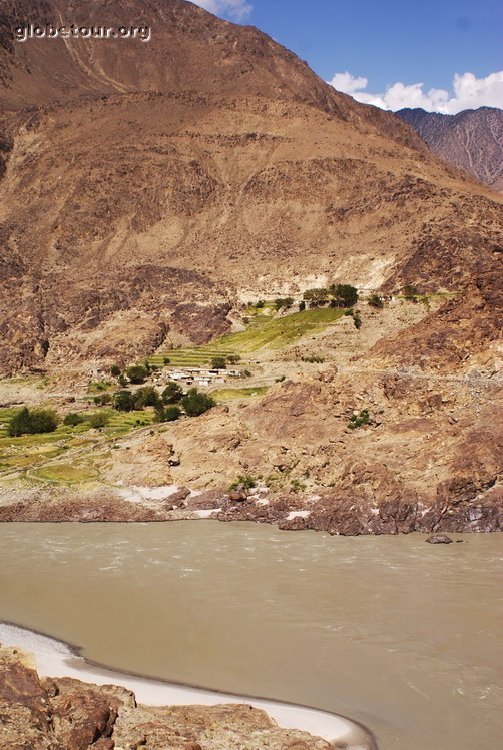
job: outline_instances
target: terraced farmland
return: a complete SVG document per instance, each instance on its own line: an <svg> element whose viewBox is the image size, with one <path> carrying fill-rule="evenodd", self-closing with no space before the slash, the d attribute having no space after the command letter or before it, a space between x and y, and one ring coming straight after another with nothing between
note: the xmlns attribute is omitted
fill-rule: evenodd
<svg viewBox="0 0 503 750"><path fill-rule="evenodd" d="M224 336L204 346L176 349L150 357L148 361L159 366L163 365L164 357L168 357L170 366L179 367L199 367L208 365L213 357L236 354L242 357L263 349L277 349L287 346L306 335L316 332L320 332L341 318L345 311L338 308L318 308L272 318L270 314L257 313L251 316L246 330Z"/></svg>

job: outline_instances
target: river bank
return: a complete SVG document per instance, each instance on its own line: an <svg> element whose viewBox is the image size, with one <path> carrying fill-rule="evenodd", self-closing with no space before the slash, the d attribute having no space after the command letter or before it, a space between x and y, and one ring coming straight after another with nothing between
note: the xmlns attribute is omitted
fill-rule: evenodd
<svg viewBox="0 0 503 750"><path fill-rule="evenodd" d="M298 741L305 750L327 750L332 745L346 747L350 750L375 750L377 747L369 732L348 719L324 712L304 707L210 691L121 673L87 661L78 655L78 649L45 636L8 623L0 622L0 644L33 655L38 677L69 678L79 681L78 690L84 690L92 686L117 686L133 694L128 696L127 704L134 709L137 702L150 707L192 706L195 720L198 707L218 707L227 706L226 722L232 721L235 706L235 718L242 722L243 705L252 707L274 720L269 726L264 715L261 730L272 747L285 748ZM164 732L168 735L172 729L167 721ZM274 727L275 722L280 729L292 730L288 732L279 732ZM320 737L327 742L323 745L317 741ZM212 748L214 744L209 744L204 747ZM97 691L103 696L107 692Z"/></svg>
<svg viewBox="0 0 503 750"><path fill-rule="evenodd" d="M241 489L231 492L221 489L202 491L176 485L149 487L101 486L53 487L7 486L0 490L0 522L46 522L50 523L79 522L154 523L174 521L210 519L225 522L245 521L273 525L282 530L315 530L343 536L408 534L415 532L426 533L485 533L503 530L503 496L501 487L495 486L473 499L470 493L453 501L440 494L434 502L422 501L416 497L408 498L386 490L381 497L378 486L375 492L357 501L351 493L321 488L317 494L278 493L260 485L249 490Z"/></svg>

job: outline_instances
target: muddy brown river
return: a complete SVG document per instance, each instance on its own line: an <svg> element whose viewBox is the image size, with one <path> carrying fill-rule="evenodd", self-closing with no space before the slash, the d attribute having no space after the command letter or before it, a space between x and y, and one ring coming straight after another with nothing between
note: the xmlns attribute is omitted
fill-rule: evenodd
<svg viewBox="0 0 503 750"><path fill-rule="evenodd" d="M372 728L382 750L494 750L502 746L503 722L501 598L503 535L455 536L466 543L431 547L421 535L402 537L336 538L310 532L280 532L268 526L202 521L152 525L0 524L0 619L33 629L80 647L85 658L115 669L223 691L288 701L346 715Z"/></svg>

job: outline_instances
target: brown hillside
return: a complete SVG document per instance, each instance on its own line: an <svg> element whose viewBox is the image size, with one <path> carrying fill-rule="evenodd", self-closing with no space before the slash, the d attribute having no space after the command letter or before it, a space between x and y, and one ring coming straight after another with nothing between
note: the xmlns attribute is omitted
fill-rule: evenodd
<svg viewBox="0 0 503 750"><path fill-rule="evenodd" d="M416 135L395 116L358 104L324 84L303 62L256 29L225 23L184 0L113 3L96 0L84 4L60 0L36 2L3 2L1 185L2 371L37 365L48 367L70 360L126 358L150 352L178 329L197 342L227 329L226 315L239 297L300 290L334 278L367 287L395 288L409 281L430 290L479 288L478 314L490 319L480 335L480 345L495 332L501 233L501 205L479 188L434 161ZM109 24L146 23L152 27L152 40L12 40L12 28L18 20ZM184 302L194 306L191 316L178 314Z"/></svg>

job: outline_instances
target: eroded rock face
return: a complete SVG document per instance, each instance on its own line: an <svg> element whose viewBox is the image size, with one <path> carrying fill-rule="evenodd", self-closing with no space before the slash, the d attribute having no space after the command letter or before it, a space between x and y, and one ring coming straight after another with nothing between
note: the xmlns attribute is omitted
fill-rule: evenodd
<svg viewBox="0 0 503 750"><path fill-rule="evenodd" d="M120 750L225 750L230 747L245 747L249 750L261 750L265 747L275 750L330 750L331 744L301 731L280 729L265 712L246 705L197 706L154 708L137 705L133 694L127 690L116 686L98 687L67 678L39 678L29 656L17 650L0 647L0 750Z"/></svg>

